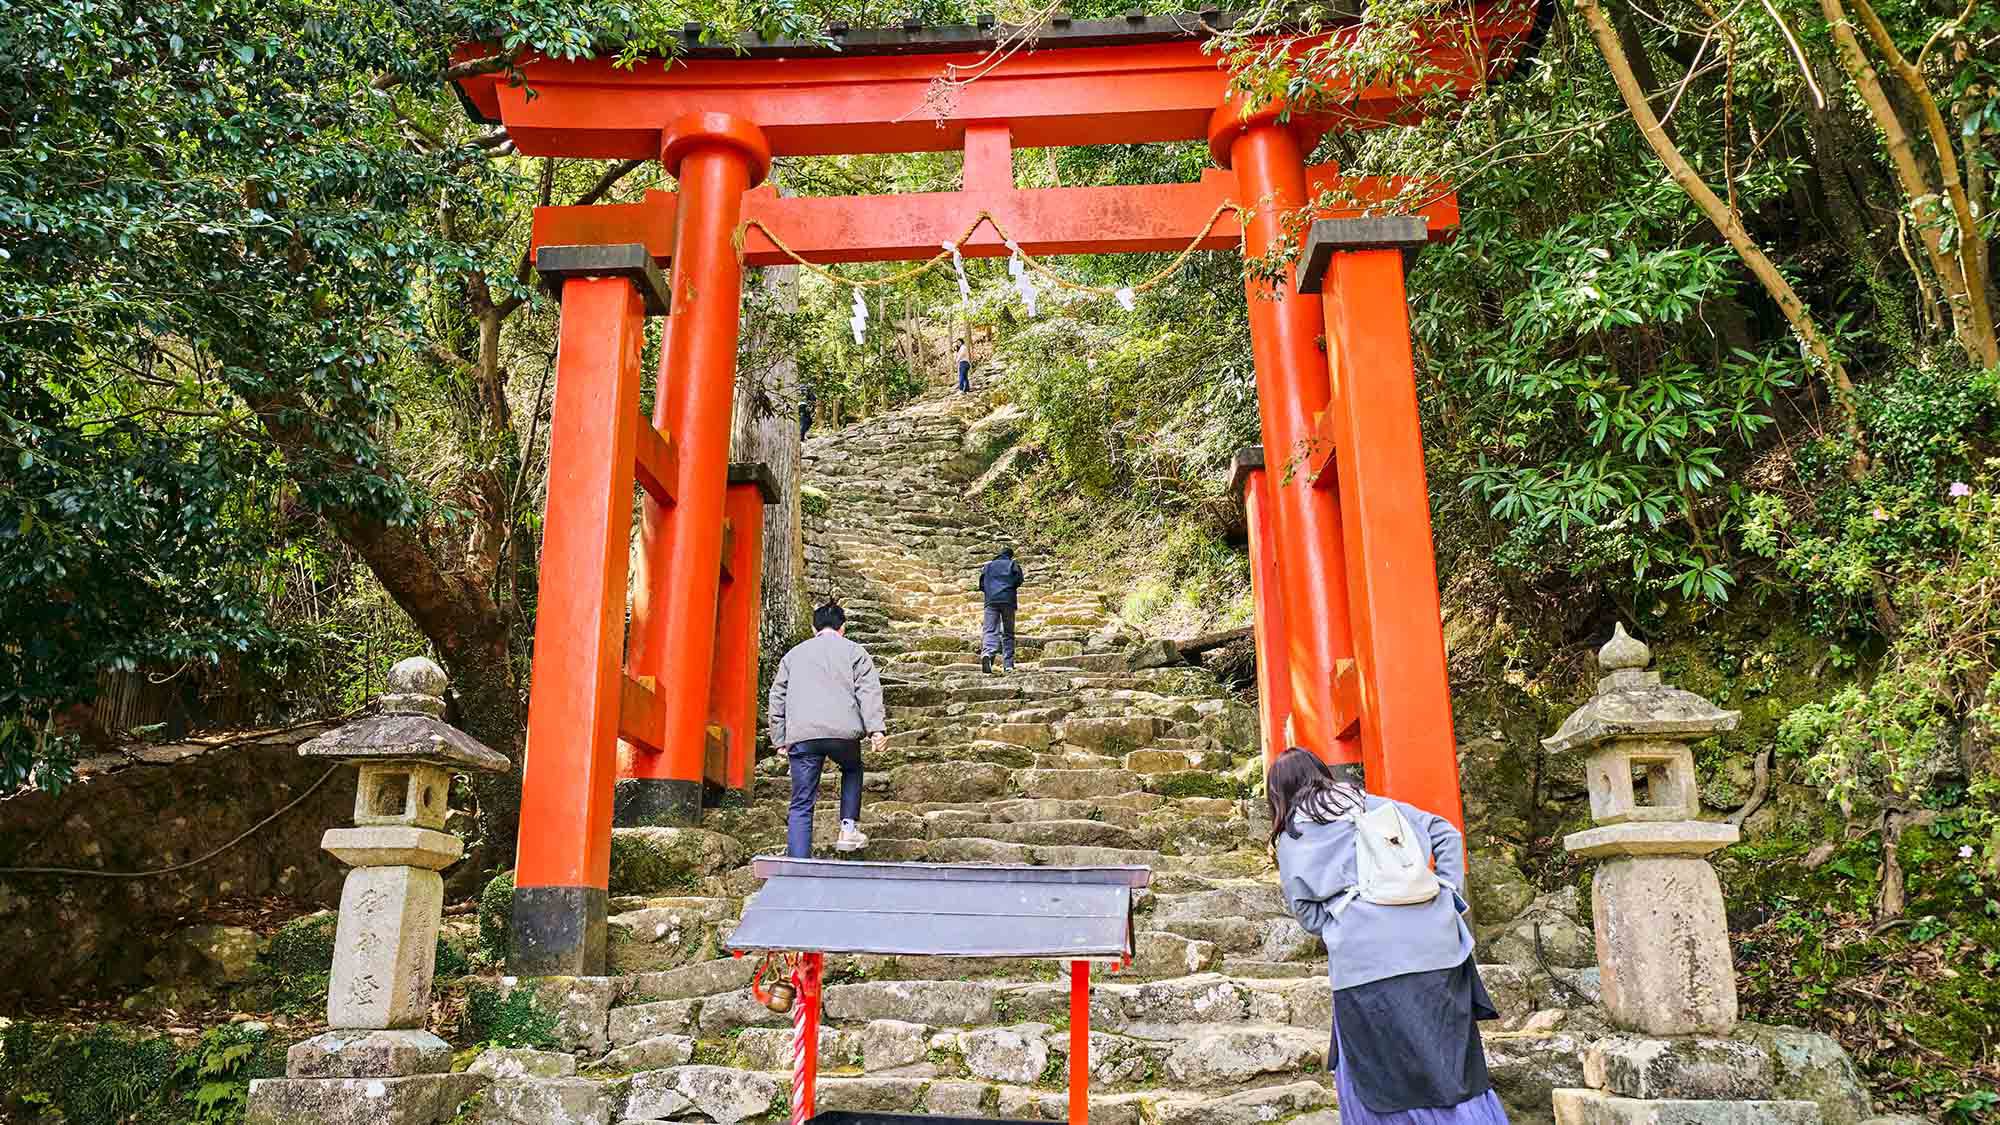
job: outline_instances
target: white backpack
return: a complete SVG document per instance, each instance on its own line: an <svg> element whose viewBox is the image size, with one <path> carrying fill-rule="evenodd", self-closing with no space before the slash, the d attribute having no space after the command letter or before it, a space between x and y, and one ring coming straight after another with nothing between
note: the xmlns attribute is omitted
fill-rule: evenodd
<svg viewBox="0 0 2000 1125"><path fill-rule="evenodd" d="M1356 882L1335 909L1336 916L1357 898L1380 905L1410 905L1430 902L1439 895L1442 885L1431 867L1427 842L1419 837L1393 802L1384 802L1372 808L1358 809L1346 817L1356 827L1355 840L1357 869Z"/></svg>

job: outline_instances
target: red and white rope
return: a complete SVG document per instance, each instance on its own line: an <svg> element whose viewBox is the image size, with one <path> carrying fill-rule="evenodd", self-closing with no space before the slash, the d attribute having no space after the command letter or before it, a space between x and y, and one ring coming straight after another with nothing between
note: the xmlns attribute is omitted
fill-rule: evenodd
<svg viewBox="0 0 2000 1125"><path fill-rule="evenodd" d="M790 1125L805 1125L807 1119L810 1082L807 1073L807 1056L808 1038L817 1030L810 1028L808 993L805 968L802 960L792 978L796 991L792 1011L794 1030Z"/></svg>

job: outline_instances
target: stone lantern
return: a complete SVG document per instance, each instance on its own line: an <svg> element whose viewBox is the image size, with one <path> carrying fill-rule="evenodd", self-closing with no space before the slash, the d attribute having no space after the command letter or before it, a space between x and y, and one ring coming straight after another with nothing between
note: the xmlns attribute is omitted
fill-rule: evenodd
<svg viewBox="0 0 2000 1125"><path fill-rule="evenodd" d="M1604 1003L1614 1025L1655 1035L1727 1034L1736 1024L1738 1010L1721 886L1705 855L1740 838L1736 825L1698 820L1698 796L1691 742L1736 727L1740 713L1721 710L1698 695L1660 683L1659 673L1648 671L1650 649L1626 633L1621 623L1597 655L1603 674L1594 697L1569 717L1544 747L1554 753L1583 753L1594 827L1566 837L1564 848L1578 857L1604 859L1593 879L1593 916Z"/></svg>
<svg viewBox="0 0 2000 1125"><path fill-rule="evenodd" d="M285 1079L253 1082L249 1119L252 1125L379 1119L386 1110L398 1123L444 1119L480 1082L475 1077L450 1074L450 1044L425 1029L443 901L442 869L462 858L463 841L444 830L453 773L508 770L509 760L443 721L445 676L435 662L413 657L394 666L377 714L341 726L302 745L301 756L348 762L359 768L353 827L329 829L321 846L352 867L343 885L327 1007L328 1031L290 1048Z"/></svg>
<svg viewBox="0 0 2000 1125"><path fill-rule="evenodd" d="M1620 1034L1595 1042L1584 1055L1585 1089L1558 1089L1553 1096L1557 1125L1630 1125L1697 1121L1719 1125L1814 1125L1822 1119L1816 1102L1775 1100L1773 1060L1763 1046L1730 1036L1739 1018L1735 976L1720 882L1706 855L1739 839L1736 825L1700 820L1692 742L1736 727L1740 713L1720 709L1701 696L1661 683L1646 645L1629 636L1621 624L1597 655L1603 674L1595 695L1542 744L1551 753L1584 755L1593 827L1567 836L1563 846L1574 856L1603 860L1593 878L1593 919L1603 1005Z"/></svg>

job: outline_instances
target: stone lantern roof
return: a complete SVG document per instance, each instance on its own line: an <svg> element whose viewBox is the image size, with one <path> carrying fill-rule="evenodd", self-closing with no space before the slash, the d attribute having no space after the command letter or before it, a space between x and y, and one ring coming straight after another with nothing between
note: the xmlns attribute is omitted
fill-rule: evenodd
<svg viewBox="0 0 2000 1125"><path fill-rule="evenodd" d="M1652 660L1649 647L1626 633L1621 622L1608 642L1597 653L1603 673L1595 696L1567 718L1557 733L1541 742L1546 750L1556 753L1587 750L1614 739L1637 738L1692 740L1736 728L1741 712L1722 710L1700 695L1661 683L1660 673L1645 670Z"/></svg>
<svg viewBox="0 0 2000 1125"><path fill-rule="evenodd" d="M344 760L358 763L419 762L455 769L501 772L511 768L508 758L442 720L445 677L439 666L427 658L413 657L397 663L389 674L389 692L380 697L381 713L342 725L303 744L299 751L301 756Z"/></svg>

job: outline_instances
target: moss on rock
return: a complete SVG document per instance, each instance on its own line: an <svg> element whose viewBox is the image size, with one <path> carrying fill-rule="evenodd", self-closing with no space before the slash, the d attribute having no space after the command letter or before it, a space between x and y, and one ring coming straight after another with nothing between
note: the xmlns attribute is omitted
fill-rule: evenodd
<svg viewBox="0 0 2000 1125"><path fill-rule="evenodd" d="M507 957L513 893L515 889L515 874L509 869L500 873L488 882L479 895L477 906L477 916L481 948L485 955L494 962L503 962Z"/></svg>

